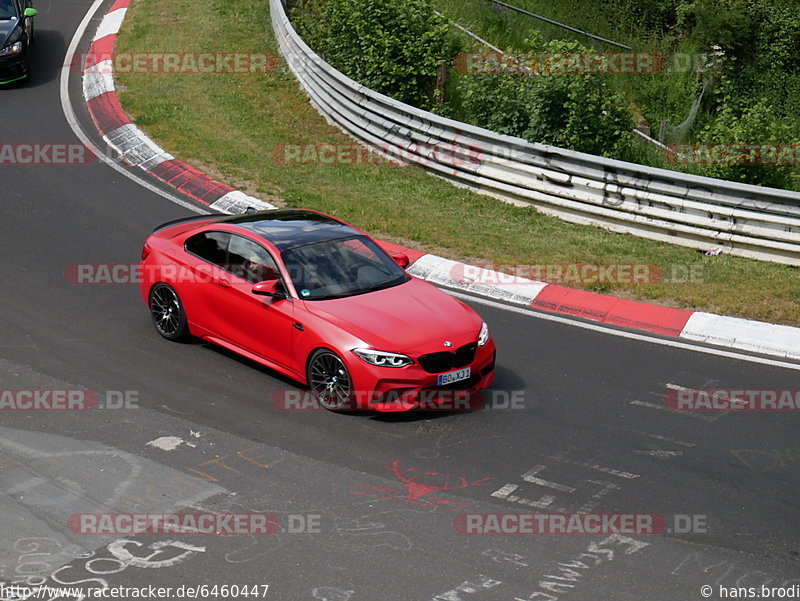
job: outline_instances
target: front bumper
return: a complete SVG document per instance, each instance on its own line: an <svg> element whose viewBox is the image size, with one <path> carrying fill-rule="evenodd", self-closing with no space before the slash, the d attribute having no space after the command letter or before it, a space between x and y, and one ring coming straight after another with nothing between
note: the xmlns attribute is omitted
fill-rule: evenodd
<svg viewBox="0 0 800 601"><path fill-rule="evenodd" d="M437 383L439 374L426 372L418 363L400 369L384 368L368 366L364 369L359 369L358 375L353 375L360 390L370 390L369 394L355 396L359 409L383 412L404 412L412 410L467 411L480 409L483 405L483 398L480 391L490 386L494 380L496 356L496 347L491 337L487 344L478 348L472 362L468 365L471 369L471 379L440 387Z"/></svg>
<svg viewBox="0 0 800 601"><path fill-rule="evenodd" d="M30 72L27 57L24 50L22 53L16 56L0 58L0 85L5 84L24 79L29 76Z"/></svg>

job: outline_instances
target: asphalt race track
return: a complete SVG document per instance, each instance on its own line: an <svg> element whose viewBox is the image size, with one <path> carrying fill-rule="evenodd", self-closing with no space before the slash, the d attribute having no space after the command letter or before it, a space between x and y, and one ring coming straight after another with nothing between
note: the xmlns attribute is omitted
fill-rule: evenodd
<svg viewBox="0 0 800 601"><path fill-rule="evenodd" d="M80 411L1 411L0 416L0 581L7 585L141 586L258 585L257 597L284 601L633 600L700 600L702 585L741 587L800 585L800 477L797 412L677 412L664 410L664 395L673 388L798 389L800 371L622 337L475 302L499 345L495 399L515 399L516 408L385 416L282 410L272 400L296 385L250 362L203 343L173 344L159 338L134 285L77 285L68 281L71 264L137 263L144 238L160 222L192 214L99 161L88 165L1 165L0 214L0 325L0 390L90 390L114 400L127 393L130 408ZM91 3L87 0L39 0L33 79L28 85L0 90L0 144L77 143L60 107L59 76L68 44ZM457 532L458 515L508 512L661 514L671 532L654 535L471 535ZM69 517L78 513L274 513L284 531L268 535L97 535L77 533ZM74 74L69 96L86 132L92 131Z"/></svg>

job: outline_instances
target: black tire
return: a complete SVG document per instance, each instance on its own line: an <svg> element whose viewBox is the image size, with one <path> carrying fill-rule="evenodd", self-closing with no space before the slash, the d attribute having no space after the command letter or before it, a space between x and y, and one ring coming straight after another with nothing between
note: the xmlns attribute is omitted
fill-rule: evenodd
<svg viewBox="0 0 800 601"><path fill-rule="evenodd" d="M176 291L169 285L165 283L157 283L151 290L149 296L149 306L154 325L161 336L171 341L184 341L190 337L185 309Z"/></svg>
<svg viewBox="0 0 800 601"><path fill-rule="evenodd" d="M327 349L319 349L313 353L308 362L307 371L307 381L313 395L323 408L332 411L345 411L355 409L353 402L354 397L352 378L343 360L335 353Z"/></svg>

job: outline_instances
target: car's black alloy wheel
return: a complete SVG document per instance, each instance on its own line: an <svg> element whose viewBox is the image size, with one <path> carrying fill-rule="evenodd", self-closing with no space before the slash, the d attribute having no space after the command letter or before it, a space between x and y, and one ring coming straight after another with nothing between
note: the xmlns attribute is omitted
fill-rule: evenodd
<svg viewBox="0 0 800 601"><path fill-rule="evenodd" d="M149 305L154 324L159 333L166 339L174 341L185 340L188 336L188 325L183 305L176 291L166 283L159 283L154 286L150 292Z"/></svg>
<svg viewBox="0 0 800 601"><path fill-rule="evenodd" d="M346 366L339 356L328 350L322 349L315 352L308 364L308 382L313 394L322 407L332 411L354 409L353 402L353 386L351 377Z"/></svg>

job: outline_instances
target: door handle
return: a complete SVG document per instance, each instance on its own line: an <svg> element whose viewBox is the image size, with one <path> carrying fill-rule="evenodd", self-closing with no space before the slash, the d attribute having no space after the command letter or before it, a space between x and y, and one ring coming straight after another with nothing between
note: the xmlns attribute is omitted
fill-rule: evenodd
<svg viewBox="0 0 800 601"><path fill-rule="evenodd" d="M230 281L224 278L218 278L217 280L217 284L222 287L227 288L231 288L232 285L231 285Z"/></svg>

